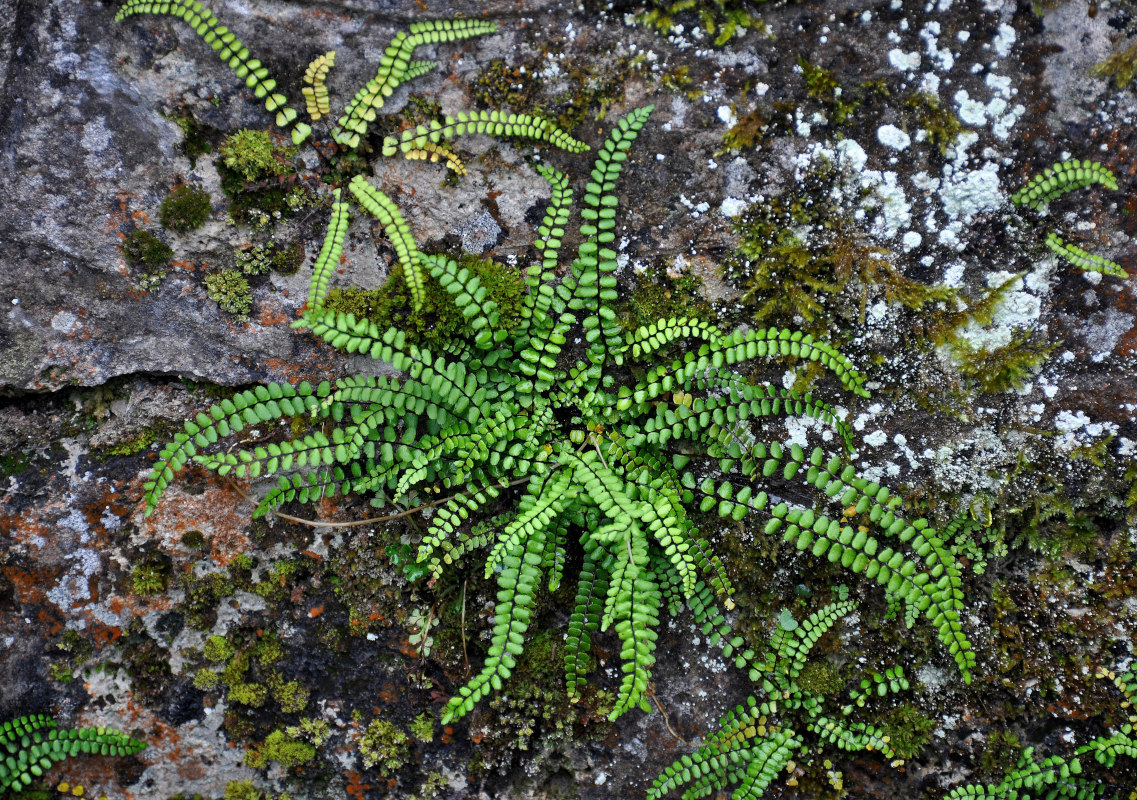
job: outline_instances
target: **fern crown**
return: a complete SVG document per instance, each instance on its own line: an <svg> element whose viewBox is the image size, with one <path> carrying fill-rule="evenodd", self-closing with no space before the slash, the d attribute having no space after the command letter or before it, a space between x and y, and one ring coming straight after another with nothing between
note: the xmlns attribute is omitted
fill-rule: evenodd
<svg viewBox="0 0 1137 800"><path fill-rule="evenodd" d="M959 568L926 519L908 520L887 488L859 476L844 460L853 434L829 405L816 397L750 381L739 372L753 363L791 358L817 362L848 391L867 398L864 376L837 349L802 332L775 328L726 333L707 321L674 316L625 334L617 320L616 185L651 106L631 111L613 127L583 187L579 244L565 264L560 256L575 192L563 172L539 166L551 194L534 246L538 256L526 271L521 321L507 328L481 280L451 257L421 253L397 204L360 175L334 192L329 227L313 269L306 313L295 324L341 350L392 364L400 377L357 375L318 383L271 383L238 393L200 413L165 447L145 484L147 511L152 511L178 471L192 462L226 476L273 479L256 515L268 514L284 504L350 494L368 496L375 507L417 506L427 494L445 492L419 544L418 557L435 576L480 550L485 574L499 585L491 638L483 668L447 703L442 720L460 718L510 677L524 646L542 594L573 580L575 595L563 653L569 698L579 699L589 668L592 637L611 629L620 642L621 680L610 719L638 706L646 711L659 621L689 606L706 633L737 665L759 676L762 662L731 632L732 585L706 537L695 526L699 512L740 521L751 514L765 515L764 532L881 584L891 599L929 621L967 680L976 661L960 624L962 593ZM394 248L416 307L422 304L427 274L451 296L466 322L466 335L432 351L408 341L405 332L329 308L325 302L353 214L349 198L381 223ZM391 42L373 79L350 102L332 135L344 147L356 147L395 85L430 68L411 56L419 44L488 33L491 23L452 21L417 24ZM384 139L383 155L443 159L447 140L476 133L533 138L575 153L587 147L535 115L494 112L461 113ZM171 13L187 20L258 91L270 84L256 60L199 3L129 1L121 13ZM836 430L837 453L763 436L763 423L789 416L811 417ZM219 448L219 441L255 426L301 415L312 421L309 433L294 439L269 438L243 447ZM310 68L311 99L321 115L322 82L330 57ZM470 517L504 505L510 509L492 529L469 527Z"/></svg>

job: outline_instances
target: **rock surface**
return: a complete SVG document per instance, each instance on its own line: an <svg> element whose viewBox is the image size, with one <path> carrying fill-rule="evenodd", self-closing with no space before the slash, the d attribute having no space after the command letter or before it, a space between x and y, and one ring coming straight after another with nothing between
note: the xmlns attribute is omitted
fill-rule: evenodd
<svg viewBox="0 0 1137 800"><path fill-rule="evenodd" d="M762 295L722 271L758 211L782 199L801 216L789 225L816 257L832 232L807 209L833 206L833 228L859 259L877 247L902 276L959 289L958 299L906 309L886 282L853 283L823 301L828 332L869 376L873 400L851 397L827 380L814 389L846 415L858 442L857 467L939 523L963 513L989 526L959 552L977 568L966 573L966 631L980 657L973 684L964 685L926 624L889 619L880 588L765 539L759 526L709 524L740 587L734 623L762 642L783 607L802 615L846 585L862 608L824 642L824 660L850 681L896 661L914 678L910 702L935 724L927 745L902 768L828 747L799 759L798 788L781 784L771 797L836 797L826 758L853 797L939 797L960 783L994 780L1021 744L1060 754L1122 722L1118 693L1095 670L1128 668L1137 647L1134 498L1137 487L1137 291L1133 280L1080 272L1042 246L1047 230L1137 271L1137 91L1089 75L1091 66L1134 43L1137 12L1130 3L899 2L759 5L767 29L744 31L719 48L689 14L666 37L633 22L638 7L624 2L210 2L210 7L268 64L293 99L308 60L334 48L333 111L368 77L392 34L424 15L491 17L501 28L492 36L430 48L441 68L397 92L383 111L402 121L428 100L450 114L494 97L561 116L581 107L573 133L596 149L619 114L651 102L657 109L634 148L621 184L620 291L630 297L657 270L698 278L724 325L807 325L801 314L757 320ZM652 714L630 713L612 725L564 702L556 653L571 598L547 598L535 655L500 700L410 746L391 774L364 768L357 742L373 718L409 729L419 715L436 716L485 647L494 588L475 573L432 587L408 582L398 560L422 530L406 519L360 527L315 529L283 520L252 522L248 488L190 469L151 518L142 516L142 474L180 423L229 388L267 380L319 379L383 367L344 357L292 328L326 224L326 187L289 219L263 230L231 222L217 150L225 136L242 128L269 129L271 118L183 22L145 15L115 24L115 4L70 0L0 0L0 259L0 453L0 644L0 720L45 711L67 725L113 725L150 743L139 756L68 761L50 774L115 798L222 797L229 782L249 779L270 797L640 797L658 772L690 747L753 688L680 618L661 635ZM439 165L378 158L368 175L400 204L423 250L483 250L523 266L548 193L534 165L552 162L582 188L592 157L474 136L457 145L471 174L448 181ZM207 297L204 275L234 265L236 248L264 241L301 241L307 258L299 273L252 278L252 316L240 321ZM1099 161L1118 175L1118 191L1096 186L1067 195L1039 219L1014 207L1009 196L1042 168L1069 157ZM247 767L242 752L304 717L330 725L316 759L296 769ZM200 677L208 636L225 636L253 665L243 681L270 688L263 706L242 705ZM338 284L374 287L386 277L394 252L373 220L356 215ZM993 351L1019 340L1053 348L1008 391L965 371L967 349ZM214 204L205 226L179 235L159 228L159 204L178 182L206 189ZM156 286L122 255L123 240L137 229L157 233L175 252ZM326 131L298 150L292 163L314 187L328 177ZM962 127L941 149L921 111L930 95ZM435 652L421 658L407 636L438 613ZM786 387L813 379L794 364L771 364L761 378ZM343 521L372 513L364 502L322 505L310 514ZM616 639L597 642L603 686L615 686ZM1092 773L1110 787L1137 786L1137 766ZM140 566L162 573L166 587L148 596L138 591ZM750 119L753 142L731 149L723 135ZM188 157L186 118L213 151ZM817 430L789 423L784 437L812 445ZM1001 285L1003 299L986 315L972 313ZM809 77L827 69L840 92ZM960 324L936 339L953 312Z"/></svg>

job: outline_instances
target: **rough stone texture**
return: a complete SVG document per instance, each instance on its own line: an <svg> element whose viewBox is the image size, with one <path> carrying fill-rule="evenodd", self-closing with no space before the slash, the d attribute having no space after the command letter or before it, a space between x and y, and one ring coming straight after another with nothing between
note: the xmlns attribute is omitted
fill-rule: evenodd
<svg viewBox="0 0 1137 800"><path fill-rule="evenodd" d="M717 50L691 23L667 38L631 24L630 3L472 2L291 3L229 0L210 5L265 60L294 99L307 60L334 47L333 104L364 82L393 32L422 15L489 16L502 24L496 36L434 48L442 68L396 93L386 111L400 112L411 91L439 101L447 113L470 106L470 84L492 59L541 66L543 103L571 87L568 64L642 57L603 121L591 113L574 133L595 147L620 112L652 101L657 106L622 180L621 291L630 291L643 268L692 269L730 322L748 323L719 267L736 244L730 214L797 189L811 171L830 163L839 169L843 208L908 277L959 286L970 299L1024 272L988 325L974 324L962 335L975 345L1002 346L1019 330L1062 345L1018 391L983 395L961 377L948 350L915 344L922 320L870 286L864 317L845 314L834 334L869 375L876 397L862 402L823 382L818 391L847 415L859 441L858 467L938 515L990 512L1009 549L966 580L966 630L981 658L974 685L964 686L926 626L887 621L880 590L764 541L759 529L715 528L741 586L736 624L761 634L783 606L801 612L845 582L863 606L827 647L827 658L850 678L897 660L916 677L913 702L937 723L931 745L899 771L874 756L845 757L833 747L800 763L833 759L853 797L937 797L963 781L994 778L979 769L992 734L1009 729L1044 754L1061 753L1120 722L1117 692L1093 677L1094 667L1125 668L1135 655L1133 526L1126 522L1125 468L1137 462L1137 307L1133 281L1082 274L1041 247L1047 226L1135 271L1137 95L1086 74L1115 47L1131 45L1137 13L1132 4L1070 0L1036 14L1029 4L986 2L796 4L762 11L775 38L752 31ZM662 631L653 715L630 713L614 725L577 719L569 738L539 720L527 750L500 744L517 733L485 708L414 748L413 764L387 777L362 767L354 742L371 718L385 715L404 727L420 712L437 711L464 676L455 615L446 618L437 656L420 660L407 641L408 613L464 598L471 649L488 626L491 588L474 577L436 592L408 585L386 552L419 533L406 523L316 531L281 521L253 524L245 488L190 470L150 519L141 515L142 472L179 422L217 396L215 388L271 379L319 378L378 367L342 358L287 325L304 301L308 272L256 282L252 320L235 321L206 296L201 277L255 234L229 223L214 158L221 136L243 127L266 129L270 118L183 23L143 16L115 25L113 4L71 0L0 0L0 238L4 268L0 273L0 447L5 453L0 511L0 719L44 710L67 724L105 724L139 732L152 746L135 758L74 761L51 773L112 796L159 800L180 792L219 799L227 781L245 779L293 797L410 797L433 770L449 781L438 797L640 797L654 775L704 733L751 688L680 620ZM424 248L478 247L523 261L547 193L527 149L474 137L458 145L471 175L443 183L439 166L381 161L372 180L399 202ZM222 694L193 688L205 635L275 631L287 649L280 673L312 691L305 715L326 720L334 732L316 762L297 772L245 768L241 752L291 715L267 709L236 716ZM180 179L210 191L215 213L200 231L165 236L177 253L160 288L144 292L120 253L122 237L138 227L156 231L160 199ZM1029 176L1065 156L1099 160L1117 173L1121 190L1085 189L1056 204L1040 226L1026 225L1008 198ZM881 79L888 89L838 125L806 90L796 56L831 70L843 88ZM386 275L392 251L372 221L355 218L340 284L374 285ZM964 120L964 134L944 155L921 136L901 101L923 89ZM212 605L201 631L188 624L186 577L235 570L234 587ZM1104 496L1068 525L1026 532L1028 512L1056 492L1068 498ZM756 148L724 153L722 134L755 107L772 123ZM193 166L180 150L182 130L161 112L190 111L215 146ZM132 569L153 555L170 559L169 590L148 598L132 591ZM267 601L250 589L287 558L302 566L282 599ZM304 241L311 266L327 215L322 210L281 228ZM582 186L591 156L540 152ZM815 765L799 791L784 785L772 797L832 797ZM84 664L59 647L68 629L93 647ZM318 508L321 518L348 519L369 513L364 503ZM615 639L602 639L595 652L614 679ZM563 629L568 611L550 602L541 623ZM781 386L799 379L775 363L763 377ZM676 92L661 82L685 67L692 83ZM1137 770L1124 764L1108 780L1132 787ZM241 553L254 557L252 578L233 566ZM811 429L788 424L785 435L804 442ZM184 543L190 530L203 532L204 550ZM144 690L146 668L169 676Z"/></svg>

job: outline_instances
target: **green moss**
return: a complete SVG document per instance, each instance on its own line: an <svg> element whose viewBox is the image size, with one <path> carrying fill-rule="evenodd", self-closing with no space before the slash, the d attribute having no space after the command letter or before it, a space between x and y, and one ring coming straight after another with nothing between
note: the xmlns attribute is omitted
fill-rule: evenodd
<svg viewBox="0 0 1137 800"><path fill-rule="evenodd" d="M991 731L986 748L980 757L980 768L983 774L994 779L1000 778L1007 772L1015 768L1024 749L1017 733L1004 729L996 729Z"/></svg>
<svg viewBox="0 0 1137 800"><path fill-rule="evenodd" d="M293 242L283 245L272 243L252 246L235 252L235 264L238 270L249 277L275 271L282 274L295 274L304 260L304 250L298 242Z"/></svg>
<svg viewBox="0 0 1137 800"><path fill-rule="evenodd" d="M315 759L316 748L312 745L289 736L284 730L277 730L270 733L261 745L246 751L244 762L249 766L255 768L265 768L272 762L276 762L287 768L294 768Z"/></svg>
<svg viewBox="0 0 1137 800"><path fill-rule="evenodd" d="M156 595L165 591L168 585L170 576L170 565L167 559L156 557L148 556L132 570L131 578L133 591L137 594L144 597Z"/></svg>
<svg viewBox="0 0 1137 800"><path fill-rule="evenodd" d="M870 293L882 293L886 301L914 309L953 298L956 291L947 287L926 285L908 278L891 265L887 252L867 243L857 224L833 197L839 195L836 171L827 165L809 174L783 195L749 206L734 227L741 240L737 250L726 259L724 275L743 290L740 300L755 323L793 325L809 333L832 339L833 331L844 327L838 320L855 321L863 318Z"/></svg>
<svg viewBox="0 0 1137 800"><path fill-rule="evenodd" d="M263 667L267 667L280 661L284 656L284 651L280 640L274 633L267 633L257 644L254 649L254 655L258 662Z"/></svg>
<svg viewBox="0 0 1137 800"><path fill-rule="evenodd" d="M1034 331L1016 331L1008 344L994 349L976 348L970 345L966 339L958 338L951 346L951 352L961 374L973 380L979 391L990 394L999 393L1019 389L1035 375L1041 365L1061 343L1031 342Z"/></svg>
<svg viewBox="0 0 1137 800"><path fill-rule="evenodd" d="M224 683L231 686L246 682L245 680L251 666L251 657L248 650L243 649L236 652L230 659L221 674L221 678Z"/></svg>
<svg viewBox="0 0 1137 800"><path fill-rule="evenodd" d="M291 714L303 711L307 706L309 698L309 692L296 681L283 682L276 675L272 681L272 696L279 706L282 712Z"/></svg>
<svg viewBox="0 0 1137 800"><path fill-rule="evenodd" d="M424 304L419 312L412 312L413 306L401 267L396 264L384 284L377 289L332 288L325 302L325 307L374 321L381 330L393 326L405 331L408 341L429 346L443 343L463 333L469 333L467 322L455 305L451 295L432 278L426 276ZM487 260L464 254L458 261L479 278L489 297L498 304L499 325L510 331L521 321L522 299L527 289L521 271Z"/></svg>
<svg viewBox="0 0 1137 800"><path fill-rule="evenodd" d="M700 277L686 270L673 278L664 267L654 266L637 275L635 288L617 310L619 321L625 328L633 330L641 326L653 323L661 318L683 316L707 319L713 314L710 305L703 297L701 291L703 283Z"/></svg>
<svg viewBox="0 0 1137 800"><path fill-rule="evenodd" d="M607 60L572 59L558 60L560 71L557 82L567 84L567 88L558 95L550 98L543 92L545 85L541 77L543 58L516 65L494 60L479 72L471 89L475 102L480 108L524 108L550 119L569 132L588 119L602 120L611 106L623 100L625 86L638 61L632 58L621 57Z"/></svg>
<svg viewBox="0 0 1137 800"><path fill-rule="evenodd" d="M162 227L172 231L183 232L201 227L209 217L212 207L208 193L201 189L183 184L174 187L160 205L160 220Z"/></svg>
<svg viewBox="0 0 1137 800"><path fill-rule="evenodd" d="M1113 53L1103 61L1095 65L1090 72L1094 77L1112 79L1116 88L1122 89L1130 85L1137 74L1137 43L1127 49Z"/></svg>
<svg viewBox="0 0 1137 800"><path fill-rule="evenodd" d="M758 109L750 111L743 116L724 134L723 139L724 146L728 149L750 149L760 142L769 121Z"/></svg>
<svg viewBox="0 0 1137 800"><path fill-rule="evenodd" d="M911 109L912 121L915 126L927 132L927 139L930 144L937 146L942 154L946 154L947 148L955 143L963 128L961 121L950 109L942 106L937 96L924 92L916 92L903 103L906 108Z"/></svg>
<svg viewBox="0 0 1137 800"><path fill-rule="evenodd" d="M233 593L234 589L232 582L223 573L211 573L201 577L186 575L183 584L185 595L181 608L190 627L199 630L205 630L211 627L216 618L216 608L221 599Z"/></svg>
<svg viewBox="0 0 1137 800"><path fill-rule="evenodd" d="M6 478L12 476L20 474L27 470L31 463L33 455L31 451L12 451L14 452L0 454L0 477Z"/></svg>
<svg viewBox="0 0 1137 800"><path fill-rule="evenodd" d="M286 275L296 274L305 261L305 251L299 241L293 241L286 244L276 244L273 248L271 258L271 269L279 274Z"/></svg>
<svg viewBox="0 0 1137 800"><path fill-rule="evenodd" d="M204 283L209 297L218 303L223 310L241 319L247 319L252 306L252 299L248 282L246 278L234 270L214 270L205 276Z"/></svg>
<svg viewBox="0 0 1137 800"><path fill-rule="evenodd" d="M430 712L423 712L412 720L408 727L411 734L414 738L425 743L429 743L433 741L434 729L434 719Z"/></svg>
<svg viewBox="0 0 1137 800"><path fill-rule="evenodd" d="M358 745L365 768L378 767L381 775L385 776L399 769L406 763L408 757L410 738L391 722L381 719L375 719L368 726Z"/></svg>
<svg viewBox="0 0 1137 800"><path fill-rule="evenodd" d="M224 800L265 800L264 794L255 787L250 780L227 781L224 794Z"/></svg>
<svg viewBox="0 0 1137 800"><path fill-rule="evenodd" d="M182 152L190 161L192 167L196 167L196 159L203 155L211 152L211 146L200 126L187 109L184 113L164 115L175 122L183 132L183 139L180 146Z"/></svg>
<svg viewBox="0 0 1137 800"><path fill-rule="evenodd" d="M536 106L536 99L541 86L541 80L531 65L513 65L499 59L494 59L481 69L474 79L470 87L473 98L480 107L530 109Z"/></svg>
<svg viewBox="0 0 1137 800"><path fill-rule="evenodd" d="M203 646L203 654L209 660L216 663L228 662L235 655L236 650L232 643L224 636L216 635L212 635L206 641Z"/></svg>
<svg viewBox="0 0 1137 800"><path fill-rule="evenodd" d="M267 177L287 174L291 168L284 160L285 155L289 153L291 149L276 150L271 135L266 131L247 129L242 129L228 136L219 148L219 152L225 165L240 176L246 183L257 181Z"/></svg>
<svg viewBox="0 0 1137 800"><path fill-rule="evenodd" d="M696 19L713 39L714 45L722 47L741 31L752 29L765 33L765 22L748 8L752 4L746 0L648 0L648 9L637 18L640 22L653 28L662 35L670 35L681 19L689 23Z"/></svg>
<svg viewBox="0 0 1137 800"><path fill-rule="evenodd" d="M157 424L142 428L132 436L106 449L103 453L108 456L130 456L147 449L155 442L166 437L169 429L166 425Z"/></svg>
<svg viewBox="0 0 1137 800"><path fill-rule="evenodd" d="M206 544L206 540L202 531L194 529L184 532L181 538L181 543L186 547L190 549L200 549L204 548Z"/></svg>
<svg viewBox="0 0 1137 800"><path fill-rule="evenodd" d="M275 221L284 219L310 202L310 194L305 188L271 179L281 178L292 172L290 162L296 151L293 147L276 148L267 132L244 130L231 136L221 148L223 157L217 161L222 190L230 200L229 215L234 223L262 228Z"/></svg>
<svg viewBox="0 0 1137 800"><path fill-rule="evenodd" d="M449 788L449 783L441 773L433 770L426 775L422 784L415 793L407 798L407 800L431 800L440 796L441 793Z"/></svg>
<svg viewBox="0 0 1137 800"><path fill-rule="evenodd" d="M814 65L799 54L797 61L805 80L807 96L820 101L829 107L833 123L843 124L860 104L860 101L847 95L831 71Z"/></svg>
<svg viewBox="0 0 1137 800"><path fill-rule="evenodd" d="M402 112L403 119L410 125L422 124L442 117L442 104L435 99L414 93L410 93Z"/></svg>
<svg viewBox="0 0 1137 800"><path fill-rule="evenodd" d="M255 566L253 557L247 553L241 553L234 556L229 565L231 571L249 571Z"/></svg>
<svg viewBox="0 0 1137 800"><path fill-rule="evenodd" d="M881 723L881 727L889 738L889 743L899 759L907 760L913 758L930 742L932 734L936 727L936 723L911 704L905 704L888 711Z"/></svg>
<svg viewBox="0 0 1137 800"><path fill-rule="evenodd" d="M269 693L267 687L260 684L242 683L231 685L226 698L231 702L255 708L263 707L268 698Z"/></svg>
<svg viewBox="0 0 1137 800"><path fill-rule="evenodd" d="M798 685L804 690L818 696L825 697L833 696L842 690L845 684L837 668L825 661L811 661L805 665L797 680Z"/></svg>
<svg viewBox="0 0 1137 800"><path fill-rule="evenodd" d="M220 678L218 674L208 668L203 667L196 672L194 676L193 685L200 690L207 691L217 688L220 683Z"/></svg>
<svg viewBox="0 0 1137 800"><path fill-rule="evenodd" d="M124 257L131 265L142 265L153 268L160 267L168 263L175 253L169 246L149 231L137 230L127 236L122 247Z"/></svg>
<svg viewBox="0 0 1137 800"><path fill-rule="evenodd" d="M330 735L330 727L328 723L322 720L310 718L303 718L297 726L290 726L285 729L288 736L294 739L304 740L319 748L326 742Z"/></svg>

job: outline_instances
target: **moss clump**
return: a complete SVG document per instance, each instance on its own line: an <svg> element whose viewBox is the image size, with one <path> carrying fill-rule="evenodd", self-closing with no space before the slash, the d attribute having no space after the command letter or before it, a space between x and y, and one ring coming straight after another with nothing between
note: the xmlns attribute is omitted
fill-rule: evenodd
<svg viewBox="0 0 1137 800"><path fill-rule="evenodd" d="M239 683L231 686L226 698L231 702L255 708L262 707L268 698L268 687L260 684L244 683Z"/></svg>
<svg viewBox="0 0 1137 800"><path fill-rule="evenodd" d="M275 672L270 678L272 697L280 707L282 712L290 714L302 712L307 706L309 698L309 691L301 686L297 681L282 682Z"/></svg>
<svg viewBox="0 0 1137 800"><path fill-rule="evenodd" d="M312 745L289 736L284 730L277 730L270 733L261 745L246 752L244 761L247 765L254 768L264 768L271 762L276 762L287 768L293 768L314 760L317 749Z"/></svg>
<svg viewBox="0 0 1137 800"><path fill-rule="evenodd" d="M207 292L210 298L217 302L221 309L241 319L247 319L252 306L252 300L248 280L237 271L223 269L211 272L206 276L204 281Z"/></svg>
<svg viewBox="0 0 1137 800"><path fill-rule="evenodd" d="M399 769L407 762L410 739L391 722L376 718L368 726L358 745L366 769L378 766L381 775L385 776Z"/></svg>
<svg viewBox="0 0 1137 800"><path fill-rule="evenodd" d="M1017 733L1004 729L999 729L991 732L989 736L987 746L980 757L980 767L982 774L990 778L999 778L1009 771L1015 768L1024 749L1024 746Z"/></svg>
<svg viewBox="0 0 1137 800"><path fill-rule="evenodd" d="M750 111L739 119L723 136L724 146L728 149L750 149L760 142L769 122L759 110L755 109Z"/></svg>
<svg viewBox="0 0 1137 800"><path fill-rule="evenodd" d="M196 229L202 226L210 215L212 208L208 193L201 189L183 184L174 187L160 205L160 221L163 228L178 232L183 232Z"/></svg>
<svg viewBox="0 0 1137 800"><path fill-rule="evenodd" d="M220 683L220 679L219 675L208 668L201 668L194 675L193 685L198 689L204 691L208 691L217 688Z"/></svg>
<svg viewBox="0 0 1137 800"><path fill-rule="evenodd" d="M267 177L287 174L291 169L282 157L290 151L275 149L270 133L266 131L243 129L227 137L219 149L224 164L246 182L253 182Z"/></svg>
<svg viewBox="0 0 1137 800"><path fill-rule="evenodd" d="M234 223L262 228L277 220L283 219L308 203L309 195L305 189L292 185L279 185L275 180L268 187L250 188L248 184L288 175L291 171L290 161L296 148L276 148L268 132L245 129L230 136L221 148L222 158L217 161L222 190L230 201L229 215Z"/></svg>
<svg viewBox="0 0 1137 800"><path fill-rule="evenodd" d="M185 615L186 622L192 629L205 630L211 627L216 619L216 608L221 600L234 592L234 585L223 573L211 573L202 577L186 576L183 585L185 596L181 609Z"/></svg>
<svg viewBox="0 0 1137 800"><path fill-rule="evenodd" d="M317 748L321 747L330 736L330 727L326 721L310 718L303 718L297 726L289 726L285 730L288 736L294 739L307 741Z"/></svg>
<svg viewBox="0 0 1137 800"><path fill-rule="evenodd" d="M144 230L136 230L127 236L122 247L124 257L131 265L143 265L148 267L155 268L165 265L174 256L174 251L165 243L153 234Z"/></svg>
<svg viewBox="0 0 1137 800"><path fill-rule="evenodd" d="M137 594L144 597L156 595L165 591L168 585L170 576L170 565L168 561L157 557L146 557L143 561L134 567L131 574L133 591Z"/></svg>
<svg viewBox="0 0 1137 800"><path fill-rule="evenodd" d="M132 436L106 449L103 453L108 456L130 456L147 449L157 440L165 437L168 432L167 427L163 425L152 425L138 431Z"/></svg>
<svg viewBox="0 0 1137 800"><path fill-rule="evenodd" d="M936 723L911 704L905 704L888 711L881 723L881 727L889 738L889 743L898 758L906 760L913 758L930 742L932 734L936 727Z"/></svg>
<svg viewBox="0 0 1137 800"><path fill-rule="evenodd" d="M811 661L805 665L797 680L798 685L804 690L821 697L827 697L835 695L844 688L845 682L841 677L840 672L837 668L827 662L821 661Z"/></svg>
<svg viewBox="0 0 1137 800"><path fill-rule="evenodd" d="M202 531L194 529L184 532L181 538L181 543L186 547L190 549L202 549L206 544L206 540Z"/></svg>
<svg viewBox="0 0 1137 800"><path fill-rule="evenodd" d="M559 71L558 80L569 87L555 97L542 96L547 83L540 77L544 67L543 58L520 64L508 64L499 60L491 61L475 78L472 89L475 102L481 108L497 108L506 107L531 109L533 113L549 118L560 127L570 131L588 119L603 120L610 106L623 100L625 84L639 61L628 57L601 60L573 59L559 60L557 64Z"/></svg>
<svg viewBox="0 0 1137 800"><path fill-rule="evenodd" d="M17 475L27 470L31 463L33 454L29 451L19 451L15 452L0 454L0 477L7 478L7 477Z"/></svg>
<svg viewBox="0 0 1137 800"><path fill-rule="evenodd" d="M993 349L972 347L966 339L958 338L951 345L951 353L961 374L973 380L978 389L984 393L993 394L1019 389L1036 373L1041 365L1063 342L1059 341L1052 344L1031 341L1033 331L1017 331L1007 345Z"/></svg>
<svg viewBox="0 0 1137 800"><path fill-rule="evenodd" d="M940 105L939 99L934 95L923 92L917 92L908 98L903 105L912 110L912 120L915 126L927 132L927 139L930 144L936 145L942 154L946 154L947 148L955 143L963 128L960 120L951 110Z"/></svg>
<svg viewBox="0 0 1137 800"><path fill-rule="evenodd" d="M211 147L199 125L188 110L183 113L164 115L176 123L183 133L183 139L180 146L183 154L190 160L191 166L195 167L197 158L212 151Z"/></svg>
<svg viewBox="0 0 1137 800"><path fill-rule="evenodd" d="M663 35L670 35L677 24L677 16L687 11L696 16L708 35L715 37L713 41L716 46L723 46L739 32L750 28L764 33L766 29L764 21L748 9L749 3L744 0L648 0L648 10L639 16L639 21L655 29Z"/></svg>
<svg viewBox="0 0 1137 800"><path fill-rule="evenodd" d="M811 173L784 194L749 207L734 227L741 240L737 250L726 259L724 275L743 290L741 300L753 322L795 325L809 333L830 338L834 330L841 328L836 319L863 319L870 293L883 293L885 301L918 310L928 303L953 299L955 291L947 287L926 285L906 277L889 262L886 252L868 244L852 218L833 197L840 195L835 168L823 167Z"/></svg>
<svg viewBox="0 0 1137 800"><path fill-rule="evenodd" d="M414 718L408 726L409 731L414 738L425 743L429 743L433 741L434 729L434 720L432 715L428 712L423 712Z"/></svg>
<svg viewBox="0 0 1137 800"><path fill-rule="evenodd" d="M468 324L453 302L452 296L434 279L426 275L423 308L417 312L412 312L413 305L401 266L396 264L383 285L377 289L337 288L331 290L325 302L328 309L354 314L356 318L372 320L382 330L392 326L404 331L408 341L429 346L447 342L463 333L469 333ZM465 254L458 262L479 278L489 297L498 304L499 326L511 331L521 320L522 300L527 289L521 271L488 260Z"/></svg>
<svg viewBox="0 0 1137 800"><path fill-rule="evenodd" d="M274 243L253 246L237 251L235 258L236 268L246 275L255 276L274 271L283 274L293 274L298 270L304 259L304 251L298 242L292 242L285 245L279 245Z"/></svg>
<svg viewBox="0 0 1137 800"><path fill-rule="evenodd" d="M210 661L217 663L227 662L236 654L236 649L233 645L226 637L218 635L213 635L208 638L203 646L203 654Z"/></svg>
<svg viewBox="0 0 1137 800"><path fill-rule="evenodd" d="M843 124L859 105L860 101L847 95L837 81L832 71L814 65L799 54L797 62L805 79L807 95L824 103L829 109L834 123Z"/></svg>
<svg viewBox="0 0 1137 800"><path fill-rule="evenodd" d="M264 800L264 794L254 786L250 780L227 781L224 794L224 800Z"/></svg>
<svg viewBox="0 0 1137 800"><path fill-rule="evenodd" d="M1112 79L1118 90L1127 87L1137 75L1137 43L1127 49L1113 53L1103 61L1095 65L1090 72L1093 77Z"/></svg>
<svg viewBox="0 0 1137 800"><path fill-rule="evenodd" d="M618 318L622 326L632 330L655 322L662 317L683 316L707 319L713 314L710 305L701 295L702 279L688 271L673 277L662 267L654 266L637 275L635 288L617 311Z"/></svg>

